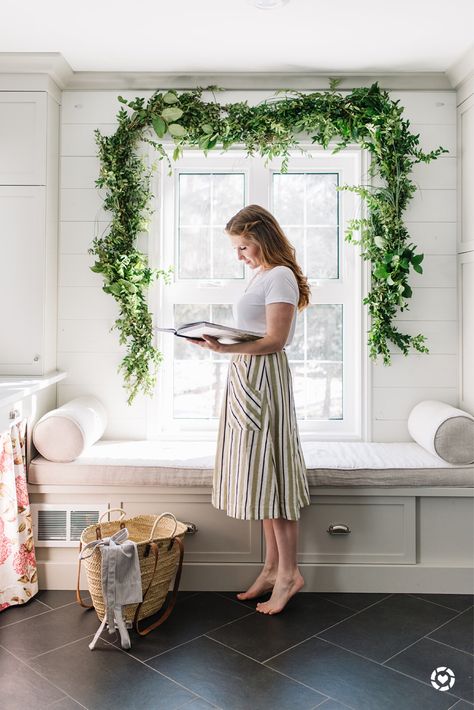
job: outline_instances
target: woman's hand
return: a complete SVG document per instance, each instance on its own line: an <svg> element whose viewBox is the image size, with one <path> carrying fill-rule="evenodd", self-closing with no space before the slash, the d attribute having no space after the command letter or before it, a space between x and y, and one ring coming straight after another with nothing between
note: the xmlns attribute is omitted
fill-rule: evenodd
<svg viewBox="0 0 474 710"><path fill-rule="evenodd" d="M198 345L202 348L211 350L217 352L226 352L226 345L221 343L220 343L218 339L212 336L203 334L204 340L189 338L186 339L187 341Z"/></svg>

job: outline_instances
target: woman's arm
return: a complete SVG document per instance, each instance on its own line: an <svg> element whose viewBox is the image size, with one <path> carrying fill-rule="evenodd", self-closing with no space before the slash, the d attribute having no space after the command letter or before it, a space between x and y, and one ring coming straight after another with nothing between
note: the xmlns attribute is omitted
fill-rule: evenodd
<svg viewBox="0 0 474 710"><path fill-rule="evenodd" d="M232 344L221 344L215 337L204 335L205 343L199 340L191 339L186 339L190 342L199 345L204 348L225 353L239 353L260 355L281 351L284 347L287 340L291 325L295 306L289 303L280 302L270 304L266 306L266 317L267 331L264 337L258 340L254 341L241 342Z"/></svg>

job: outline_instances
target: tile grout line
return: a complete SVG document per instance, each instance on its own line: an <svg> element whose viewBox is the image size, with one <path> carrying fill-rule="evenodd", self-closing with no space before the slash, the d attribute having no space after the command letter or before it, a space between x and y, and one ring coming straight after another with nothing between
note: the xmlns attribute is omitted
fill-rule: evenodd
<svg viewBox="0 0 474 710"><path fill-rule="evenodd" d="M18 657L13 653L6 648L2 646L0 646L2 648L15 658L15 659L29 668L32 672L36 674L57 690L64 694L64 696L70 699L86 710L90 710L89 709L61 688L54 683L40 672L30 665L25 661ZM54 704L65 699L64 697L54 701Z"/></svg>
<svg viewBox="0 0 474 710"><path fill-rule="evenodd" d="M408 596L411 596L436 605L457 612L459 612L459 610L448 606L445 604L441 604L441 603L426 599L425 598L412 593L407 593ZM473 604L469 604L466 608L461 611L460 613L462 613L466 611L473 606Z"/></svg>
<svg viewBox="0 0 474 710"><path fill-rule="evenodd" d="M12 622L8 624L0 625L0 629L6 628L20 623L26 622L32 619L45 614L59 610L77 603L78 602L68 602L67 604L61 605L57 607L50 607L46 604L38 599L34 599L34 597L31 599L35 601L46 607L46 610L19 620ZM26 605L19 605L15 608L18 608ZM84 611L88 611L85 608Z"/></svg>
<svg viewBox="0 0 474 710"><path fill-rule="evenodd" d="M350 650L331 641L327 641L326 639L318 639L335 646L346 652L348 652L358 656L380 667L390 671L393 671L401 675L411 679L431 689L433 689L432 685L425 682L398 669L389 666L385 666L381 663L373 659L367 657L355 651ZM457 696L453 694L445 692L445 694L450 697L457 698L457 701L461 700L460 696ZM314 638L319 638L316 634Z"/></svg>
<svg viewBox="0 0 474 710"><path fill-rule="evenodd" d="M217 630L228 625L245 618L255 613L256 612L250 612L250 613L221 625L213 628L194 637L161 652L151 657L147 658L144 662L147 663L152 660L179 647L197 639L200 638L207 633Z"/></svg>
<svg viewBox="0 0 474 710"><path fill-rule="evenodd" d="M420 637L410 644L396 653L381 662L382 666L384 664L399 654L403 652L423 639L428 638L428 634L434 633L437 630L447 622L443 622L443 623L433 629L426 634ZM448 621L454 620L458 616L465 612L459 612Z"/></svg>
<svg viewBox="0 0 474 710"><path fill-rule="evenodd" d="M444 646L445 646L450 649L455 650L459 653L461 653L465 654L471 658L472 659L474 654L468 651L463 650L446 643L433 638L428 637L430 636L426 636L422 638L427 638L428 640Z"/></svg>
<svg viewBox="0 0 474 710"><path fill-rule="evenodd" d="M206 698L191 690L187 687L178 681L168 676L161 671L150 666L145 662L138 659L134 657L130 657L133 659L145 666L150 670L166 678L173 683L177 685L196 697L190 699L186 702L191 702L197 698L205 701L206 702L210 702ZM128 656L131 655L126 653L126 650L116 646L108 641L100 637L102 641Z"/></svg>
<svg viewBox="0 0 474 710"><path fill-rule="evenodd" d="M207 634L203 635L210 639L208 640L218 643L223 646L229 650L239 654L267 669L273 671L286 678L304 687L325 697L324 703L327 700L332 700L339 702L337 699L330 696L315 688L308 685L303 682L292 677L287 675L281 671L277 669L273 668L269 666L265 666L263 662L259 661L236 649L231 647L226 644L222 642L207 636ZM351 706L347 706L351 710L356 710ZM320 706L323 703L319 703Z"/></svg>
<svg viewBox="0 0 474 710"><path fill-rule="evenodd" d="M351 619L355 616L383 601L389 597L384 597L384 598L358 611L355 611L344 619L341 620L319 631L315 634L313 634L304 640L270 657L263 662L265 663L290 650L303 643L311 638L319 636L318 634L324 633L332 628L337 625Z"/></svg>

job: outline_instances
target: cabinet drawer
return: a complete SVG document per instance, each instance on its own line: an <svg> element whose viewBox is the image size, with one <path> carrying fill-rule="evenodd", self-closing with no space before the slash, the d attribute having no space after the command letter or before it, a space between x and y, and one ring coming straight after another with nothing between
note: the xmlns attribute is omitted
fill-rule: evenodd
<svg viewBox="0 0 474 710"><path fill-rule="evenodd" d="M162 500L138 501L134 499L115 498L109 497L111 507L119 506L124 508L128 517L143 514L159 514L165 511L172 512L180 522L195 523L198 532L192 534L186 534L184 539L185 549L184 562L259 562L261 558L261 521L238 520L227 516L224 511L216 510L209 501L209 495L201 495L181 493L175 496L166 494ZM118 513L113 513L113 519L118 519Z"/></svg>
<svg viewBox="0 0 474 710"><path fill-rule="evenodd" d="M416 554L415 497L329 496L320 497L314 496L311 506L301 509L301 515L299 533L298 558L299 562L343 563L416 564ZM338 529L351 531L337 533ZM328 530L333 530L332 535Z"/></svg>

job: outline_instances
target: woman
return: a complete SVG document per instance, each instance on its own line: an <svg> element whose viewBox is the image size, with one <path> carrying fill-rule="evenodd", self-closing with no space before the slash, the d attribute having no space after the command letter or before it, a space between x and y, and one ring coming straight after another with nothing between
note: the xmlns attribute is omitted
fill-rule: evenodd
<svg viewBox="0 0 474 710"><path fill-rule="evenodd" d="M293 394L292 379L285 349L291 342L294 335L297 311L308 306L310 290L307 281L295 259L295 252L274 216L259 205L249 205L232 217L225 227L239 258L256 272L243 294L233 308L237 327L265 335L256 341L222 345L215 337L203 335L205 342L198 340L188 341L216 352L232 353L220 419L214 471L212 502L214 507L225 510L229 516L244 519L263 519L266 544L266 558L262 572L247 591L236 595L240 600L254 598L272 590L270 600L257 603L256 609L263 613L273 614L281 611L291 597L303 587L304 580L298 569L296 558L300 508L310 504L307 474L299 438Z"/></svg>

